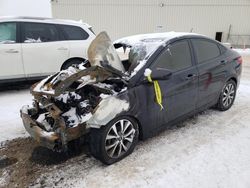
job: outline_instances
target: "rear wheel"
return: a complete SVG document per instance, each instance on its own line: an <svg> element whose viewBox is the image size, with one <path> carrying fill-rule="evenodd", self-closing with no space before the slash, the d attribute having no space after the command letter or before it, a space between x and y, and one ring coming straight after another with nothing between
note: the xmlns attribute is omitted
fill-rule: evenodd
<svg viewBox="0 0 250 188"><path fill-rule="evenodd" d="M98 129L92 129L90 133L90 151L93 156L101 161L106 164L112 164L122 159L128 155L132 153L138 141L139 130L137 122L133 119L129 117L125 116L126 117L120 117L114 119L105 126Z"/></svg>
<svg viewBox="0 0 250 188"><path fill-rule="evenodd" d="M224 111L228 110L233 104L235 99L236 93L236 84L233 80L229 80L225 85L222 90L220 96L217 106L219 110Z"/></svg>

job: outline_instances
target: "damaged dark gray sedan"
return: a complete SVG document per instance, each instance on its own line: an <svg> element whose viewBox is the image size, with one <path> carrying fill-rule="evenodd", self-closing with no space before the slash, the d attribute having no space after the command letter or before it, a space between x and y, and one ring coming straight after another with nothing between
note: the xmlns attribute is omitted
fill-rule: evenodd
<svg viewBox="0 0 250 188"><path fill-rule="evenodd" d="M31 92L34 97L33 106L24 106L21 111L21 116L26 129L32 137L42 145L56 151L67 151L69 143L85 138L90 147L91 154L98 159L107 164L111 164L120 160L131 153L139 139L145 139L162 130L214 105L222 111L228 110L234 102L242 68L242 60L238 53L225 47L220 43L198 34L180 33L173 32L139 35L123 38L112 43L106 33L102 32L93 41L88 50L88 56L89 60L79 65L71 67L47 78L32 86Z"/></svg>

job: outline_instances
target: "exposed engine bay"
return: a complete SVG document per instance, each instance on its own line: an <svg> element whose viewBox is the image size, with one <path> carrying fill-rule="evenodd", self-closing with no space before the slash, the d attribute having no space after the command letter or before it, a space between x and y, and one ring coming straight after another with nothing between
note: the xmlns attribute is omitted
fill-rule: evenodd
<svg viewBox="0 0 250 188"><path fill-rule="evenodd" d="M90 119L94 110L102 99L109 96L109 95L113 95L119 92L123 89L126 88L126 84L122 81L114 77L115 78L110 78L102 82L94 83L90 85L80 85L83 83L80 79L72 83L66 91L59 95L54 97L49 97L51 102L61 110L61 115L65 122L66 127L72 127L76 126L81 123L83 123ZM54 122L55 122L48 111L43 112L45 113L40 114L36 120L45 126L43 128L47 131L55 131ZM71 69L80 70L79 67L74 67L76 68L71 67ZM91 80L90 76L88 81L92 81Z"/></svg>

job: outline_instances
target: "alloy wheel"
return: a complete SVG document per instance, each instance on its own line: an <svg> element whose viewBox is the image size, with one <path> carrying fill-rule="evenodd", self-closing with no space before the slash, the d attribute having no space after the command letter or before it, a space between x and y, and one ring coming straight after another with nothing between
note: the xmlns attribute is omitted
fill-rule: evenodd
<svg viewBox="0 0 250 188"><path fill-rule="evenodd" d="M222 100L223 106L227 108L227 107L231 105L234 100L235 94L235 88L233 84L231 83L230 83L227 85L226 86L224 90Z"/></svg>
<svg viewBox="0 0 250 188"><path fill-rule="evenodd" d="M133 125L129 120L125 119L121 119L119 120L111 126L107 134L105 141L105 150L109 157L114 158L118 158L120 157L128 151L132 144L134 140L135 133L136 131Z"/></svg>

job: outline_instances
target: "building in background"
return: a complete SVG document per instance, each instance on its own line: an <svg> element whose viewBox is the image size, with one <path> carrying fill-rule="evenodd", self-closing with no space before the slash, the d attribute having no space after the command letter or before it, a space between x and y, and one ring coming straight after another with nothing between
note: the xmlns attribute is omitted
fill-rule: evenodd
<svg viewBox="0 0 250 188"><path fill-rule="evenodd" d="M44 17L52 17L51 6L50 0L0 0L0 16L25 16Z"/></svg>
<svg viewBox="0 0 250 188"><path fill-rule="evenodd" d="M193 32L200 33L219 40L223 42L229 42L235 45L250 45L250 24L249 20L250 16L250 0L166 0L107 0L103 1L97 0L52 0L52 13L54 18L62 18L78 20L82 20L92 25L96 33L104 30L108 32L113 40L124 36L140 33L154 32L175 31Z"/></svg>

